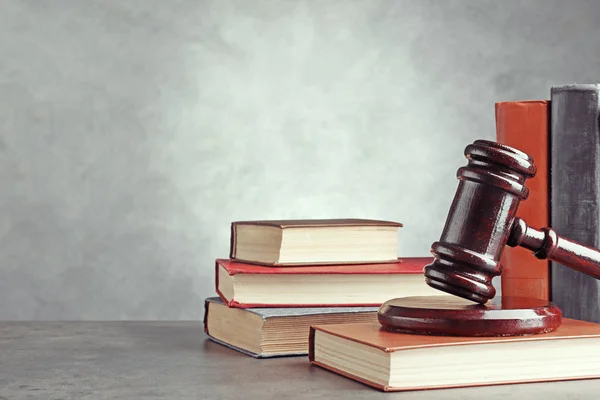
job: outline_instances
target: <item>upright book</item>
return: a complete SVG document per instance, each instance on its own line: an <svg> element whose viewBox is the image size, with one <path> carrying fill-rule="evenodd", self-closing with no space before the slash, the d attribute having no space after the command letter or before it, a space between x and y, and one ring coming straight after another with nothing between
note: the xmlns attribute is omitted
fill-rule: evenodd
<svg viewBox="0 0 600 400"><path fill-rule="evenodd" d="M230 258L243 262L277 266L308 264L338 264L395 262L398 257L398 229L403 226L399 222L364 219L308 219L304 220L282 220L236 221L231 224L231 235Z"/></svg>
<svg viewBox="0 0 600 400"><path fill-rule="evenodd" d="M394 263L284 267L280 268L243 263L228 259L217 259L215 265L216 292L229 307L244 308L269 307L307 307L330 306L379 306L389 299L401 296L441 295L445 293L427 286L422 272L424 266L432 262L432 257L422 258L400 258Z"/></svg>
<svg viewBox="0 0 600 400"><path fill-rule="evenodd" d="M600 172L599 85L595 84L578 84L551 87L551 226L559 235L595 248L600 247ZM563 310L563 316L600 323L600 307L599 280L554 262L551 271L551 300Z"/></svg>
<svg viewBox="0 0 600 400"><path fill-rule="evenodd" d="M310 308L257 308L247 309L229 308L217 296L205 299L204 331L211 340L256 358L265 358L285 356L308 355L308 349L309 327L315 324L327 324L369 322L377 321L377 307L332 307Z"/></svg>
<svg viewBox="0 0 600 400"><path fill-rule="evenodd" d="M314 364L384 391L400 391L551 381L600 378L600 324L563 318L563 323L556 331L544 334L524 336L482 337L435 336L394 333L383 330L378 323L362 323L312 326L309 339L309 360Z"/></svg>
<svg viewBox="0 0 600 400"><path fill-rule="evenodd" d="M526 153L532 157L537 168L536 176L526 182L529 192L529 198L521 202L516 215L533 227L538 228L548 227L549 223L549 110L550 101L545 100L524 101L498 102L495 106L496 128L496 136L499 143L513 147ZM532 255L530 251L520 247L506 247L503 251L501 260L503 267L503 272L501 276L501 291L503 296L524 297L532 297L549 300L549 261L538 259Z"/></svg>

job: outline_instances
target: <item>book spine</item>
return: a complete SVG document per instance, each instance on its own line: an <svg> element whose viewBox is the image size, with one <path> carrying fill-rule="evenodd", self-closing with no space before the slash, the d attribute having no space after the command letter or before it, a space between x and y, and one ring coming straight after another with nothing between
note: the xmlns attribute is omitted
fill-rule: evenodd
<svg viewBox="0 0 600 400"><path fill-rule="evenodd" d="M599 85L584 85L552 86L551 94L551 225L557 234L595 248L600 245L600 192L599 188L600 158L599 100ZM598 287L599 281L594 278L552 261L551 266L551 300L562 309L564 317L600 323L600 300Z"/></svg>
<svg viewBox="0 0 600 400"><path fill-rule="evenodd" d="M203 320L204 332L208 334L208 318L209 306L209 302L206 300L205 299L204 306L204 315Z"/></svg>
<svg viewBox="0 0 600 400"><path fill-rule="evenodd" d="M230 241L229 258L233 260L236 256L236 248L237 244L236 235L236 229L237 225L234 221L230 226Z"/></svg>
<svg viewBox="0 0 600 400"><path fill-rule="evenodd" d="M225 266L221 265L218 259L215 262L214 277L215 291L217 295L218 295L225 305L229 307L233 307L235 303L236 303L234 299L230 299L226 298L219 288L219 269L222 267L226 269Z"/></svg>
<svg viewBox="0 0 600 400"><path fill-rule="evenodd" d="M309 329L309 334L308 353L308 357L310 362L314 362L314 352L315 340L314 342L315 336L315 329L313 325Z"/></svg>
<svg viewBox="0 0 600 400"><path fill-rule="evenodd" d="M496 137L498 142L515 148L528 154L532 157L537 168L536 175L525 183L529 191L529 197L519 205L517 216L525 221L534 228L543 228L549 226L549 100L533 100L527 101L499 102L495 104ZM549 262L545 260L539 260L527 249L507 246L504 250L501 259L503 270L501 277L501 296L532 297L549 300Z"/></svg>

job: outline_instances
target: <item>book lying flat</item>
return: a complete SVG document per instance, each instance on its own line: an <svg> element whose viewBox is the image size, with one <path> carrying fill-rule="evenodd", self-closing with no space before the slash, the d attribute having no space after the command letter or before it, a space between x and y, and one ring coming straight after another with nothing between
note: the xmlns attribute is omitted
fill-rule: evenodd
<svg viewBox="0 0 600 400"><path fill-rule="evenodd" d="M241 352L257 358L264 358L286 356L308 355L308 341L310 326L316 324L330 324L356 322L373 322L377 320L377 307L333 307L311 308L276 308L244 309L228 308L217 296L205 299L204 329L209 338L214 341Z"/></svg>
<svg viewBox="0 0 600 400"><path fill-rule="evenodd" d="M398 231L402 224L397 222L365 219L309 219L305 220L282 220L236 221L231 224L230 258L245 262L276 266L316 264L345 264L375 262L394 262L398 257Z"/></svg>
<svg viewBox="0 0 600 400"><path fill-rule="evenodd" d="M226 259L217 259L215 267L216 291L229 307L245 308L266 307L307 307L330 306L379 306L391 298L404 296L439 295L447 294L427 286L422 271L424 266L433 261L432 257L422 258L401 258L394 263L351 265L337 265L290 267L279 268L242 263Z"/></svg>
<svg viewBox="0 0 600 400"><path fill-rule="evenodd" d="M563 324L554 332L530 336L476 337L431 336L396 333L383 330L377 322L333 325L311 326L309 340L309 360L314 364L384 391L406 391L411 390L567 380L600 378L600 324L563 318Z"/></svg>

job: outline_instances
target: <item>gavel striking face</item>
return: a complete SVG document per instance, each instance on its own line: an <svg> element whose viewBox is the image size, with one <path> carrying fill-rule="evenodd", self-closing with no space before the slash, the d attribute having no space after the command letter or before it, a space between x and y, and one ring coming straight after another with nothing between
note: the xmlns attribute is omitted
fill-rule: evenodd
<svg viewBox="0 0 600 400"><path fill-rule="evenodd" d="M534 229L515 216L521 201L526 201L529 192L524 182L535 175L536 168L531 157L516 149L492 141L478 140L464 149L468 165L459 169L457 173L459 184L439 241L433 243L431 250L435 260L423 269L427 284L442 291L483 304L497 294L491 280L502 273L500 258L505 246L521 246L531 251L537 258L550 260L600 279L600 251L558 236L551 228Z"/></svg>

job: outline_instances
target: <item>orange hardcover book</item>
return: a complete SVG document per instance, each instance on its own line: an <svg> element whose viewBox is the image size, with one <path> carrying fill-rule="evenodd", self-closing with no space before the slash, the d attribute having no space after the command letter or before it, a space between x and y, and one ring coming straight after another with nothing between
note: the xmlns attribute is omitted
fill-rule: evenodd
<svg viewBox="0 0 600 400"><path fill-rule="evenodd" d="M403 391L511 384L600 378L600 324L564 318L562 325L551 333L524 336L478 337L442 336L406 334L385 331L377 322L311 326L309 334L309 360L313 364L384 391Z"/></svg>
<svg viewBox="0 0 600 400"><path fill-rule="evenodd" d="M536 176L526 181L526 185L529 189L529 198L521 202L516 215L525 221L530 226L537 229L549 226L549 100L533 100L529 101L499 102L495 104L496 134L497 142L513 147L526 153L532 157L537 168ZM501 278L502 296L532 297L549 300L549 261L537 259L529 250L518 247L513 248L506 246L501 259L503 266L503 272Z"/></svg>

